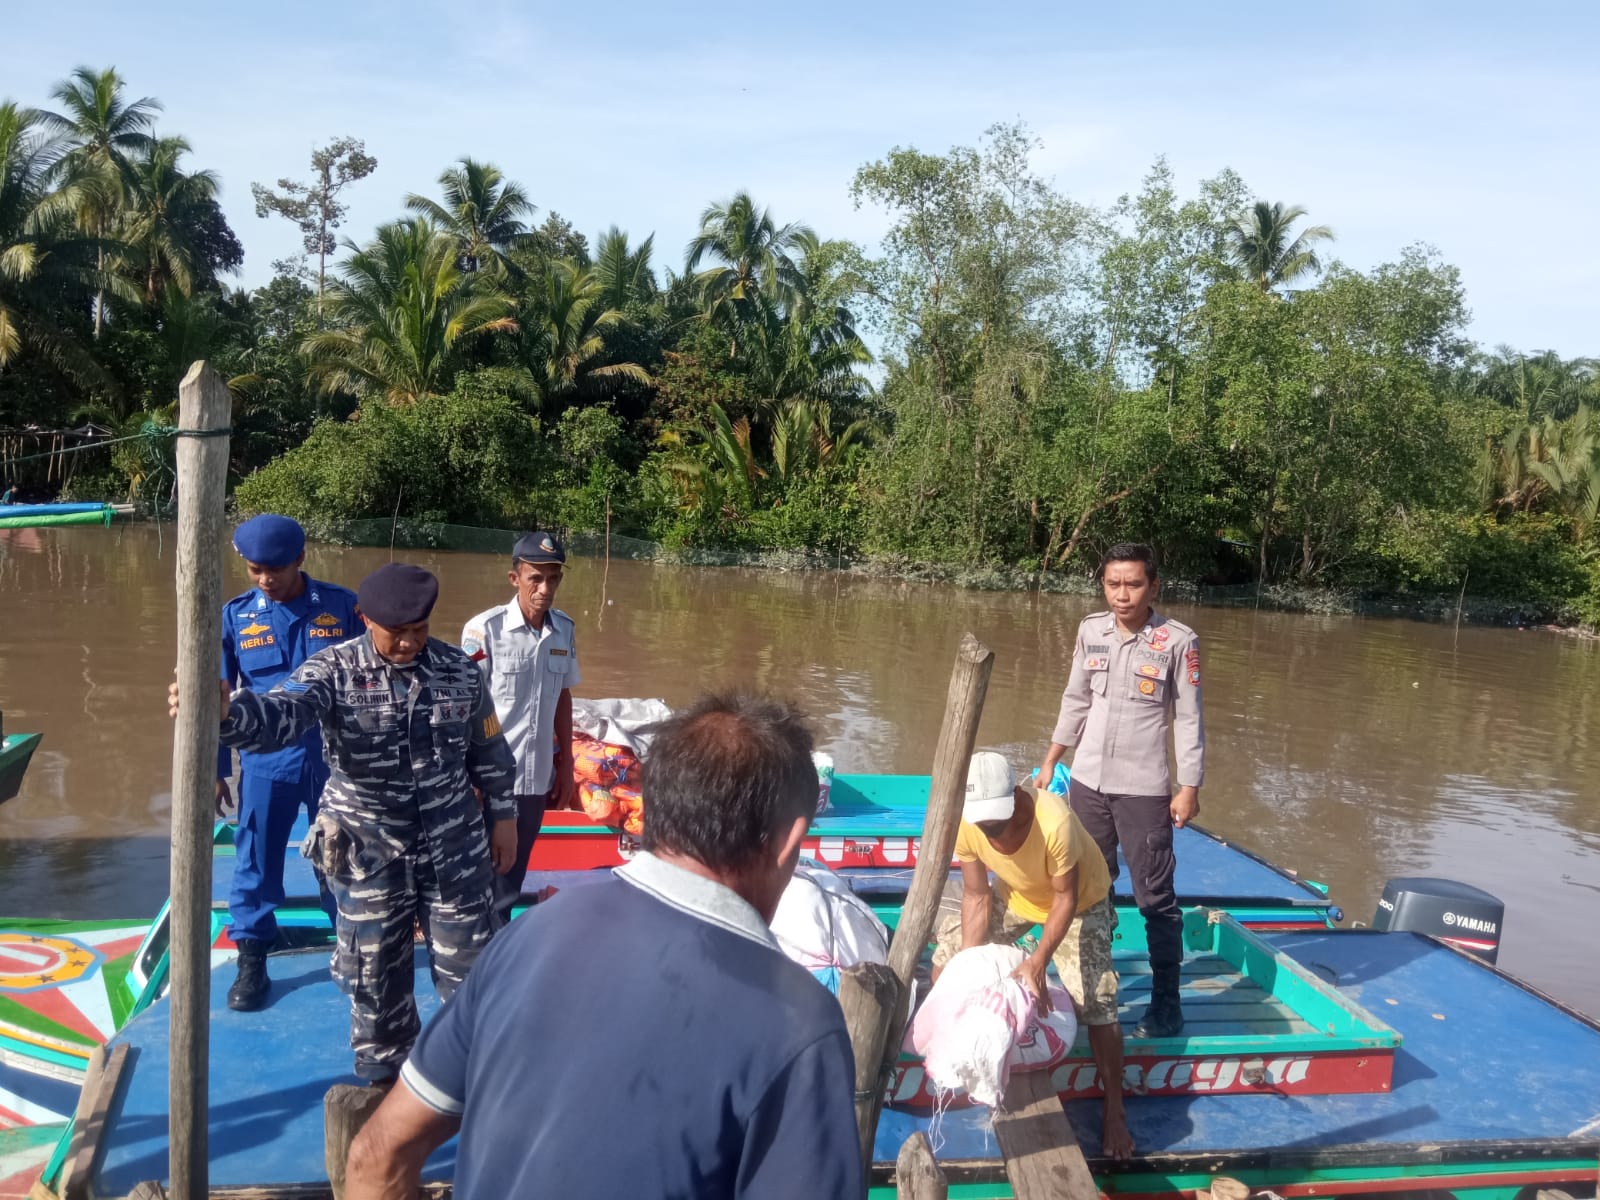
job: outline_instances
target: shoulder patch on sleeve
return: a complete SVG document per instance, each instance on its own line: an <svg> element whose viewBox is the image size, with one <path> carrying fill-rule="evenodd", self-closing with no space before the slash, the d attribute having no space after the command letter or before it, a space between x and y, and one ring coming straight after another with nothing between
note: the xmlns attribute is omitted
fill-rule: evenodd
<svg viewBox="0 0 1600 1200"><path fill-rule="evenodd" d="M496 713L491 712L481 720L482 736L486 739L494 737L501 732L501 726Z"/></svg>

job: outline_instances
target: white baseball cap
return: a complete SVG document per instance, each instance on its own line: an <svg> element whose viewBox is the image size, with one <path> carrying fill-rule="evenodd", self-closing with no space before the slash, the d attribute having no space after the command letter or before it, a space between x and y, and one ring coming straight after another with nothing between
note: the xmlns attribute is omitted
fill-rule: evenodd
<svg viewBox="0 0 1600 1200"><path fill-rule="evenodd" d="M995 751L981 751L972 755L969 766L962 816L965 821L972 824L1007 820L1012 816L1015 806L1015 777L1011 766L1004 756Z"/></svg>

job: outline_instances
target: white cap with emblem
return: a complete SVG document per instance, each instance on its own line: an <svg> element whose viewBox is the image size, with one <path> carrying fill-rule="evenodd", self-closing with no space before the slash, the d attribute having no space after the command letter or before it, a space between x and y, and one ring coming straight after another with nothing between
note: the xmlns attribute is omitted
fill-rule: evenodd
<svg viewBox="0 0 1600 1200"><path fill-rule="evenodd" d="M1009 763L1003 755L993 751L980 751L972 755L969 766L962 817L968 824L1009 820L1015 808L1015 776Z"/></svg>

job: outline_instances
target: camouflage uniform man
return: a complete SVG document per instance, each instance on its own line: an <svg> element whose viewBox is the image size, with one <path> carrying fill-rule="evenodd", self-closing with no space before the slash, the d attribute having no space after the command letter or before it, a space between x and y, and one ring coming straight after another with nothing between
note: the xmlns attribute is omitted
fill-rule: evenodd
<svg viewBox="0 0 1600 1200"><path fill-rule="evenodd" d="M510 867L516 842L513 756L502 735L486 683L477 667L459 649L427 637L427 621L437 595L437 579L419 567L390 563L364 579L357 594L367 636L319 652L268 693L237 692L228 704L221 731L224 744L259 752L290 743L321 722L331 774L305 853L321 866L339 907L333 974L351 999L356 1074L377 1085L392 1084L420 1029L413 993L415 921L426 933L433 978L442 999L449 999L497 927L490 867L502 873ZM481 789L492 830L488 842L473 787Z"/></svg>

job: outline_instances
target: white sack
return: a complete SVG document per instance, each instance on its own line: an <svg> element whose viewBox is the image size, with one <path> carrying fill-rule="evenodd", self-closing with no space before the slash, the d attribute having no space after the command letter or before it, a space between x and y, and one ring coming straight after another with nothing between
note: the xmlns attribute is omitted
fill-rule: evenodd
<svg viewBox="0 0 1600 1200"><path fill-rule="evenodd" d="M963 950L950 959L912 1022L905 1048L923 1056L928 1079L941 1091L965 1091L973 1100L991 1107L998 1107L1011 1070L1051 1069L1066 1060L1077 1031L1071 997L1058 987L1048 989L1055 1011L1041 1019L1031 993L1012 974L1022 962L1025 954L1015 946L986 945Z"/></svg>
<svg viewBox="0 0 1600 1200"><path fill-rule="evenodd" d="M868 904L851 890L846 880L821 863L802 857L769 926L786 956L815 972L854 966L864 962L886 963L889 938L888 931Z"/></svg>

